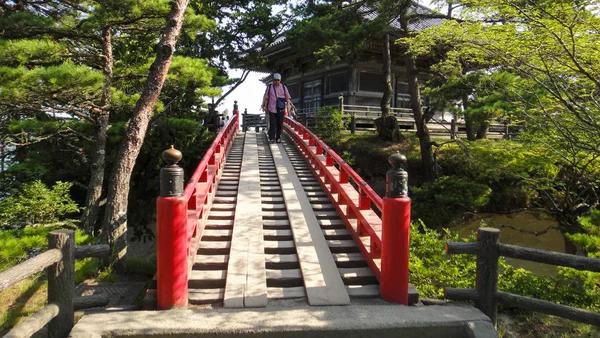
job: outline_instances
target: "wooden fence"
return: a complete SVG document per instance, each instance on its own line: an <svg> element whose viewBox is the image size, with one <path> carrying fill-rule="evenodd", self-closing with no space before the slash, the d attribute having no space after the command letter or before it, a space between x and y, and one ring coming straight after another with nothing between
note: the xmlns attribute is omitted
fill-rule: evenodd
<svg viewBox="0 0 600 338"><path fill-rule="evenodd" d="M348 129L353 133L357 130L368 131L375 130L375 120L381 116L381 108L374 106L348 105L340 101L339 105L333 106L342 112L344 118L348 124ZM460 135L466 135L466 126L464 122L460 121L445 121L431 120L427 124L430 134L436 136L451 136L451 131L456 129L456 133ZM396 118L400 130L408 132L416 132L416 124L414 120L414 116L411 109L391 107L389 114ZM316 127L319 119L326 118L317 114L317 108L298 109L296 113L298 121L308 127ZM491 122L488 129L487 138L514 138L516 133L509 130L509 126L505 123Z"/></svg>
<svg viewBox="0 0 600 338"><path fill-rule="evenodd" d="M107 305L109 301L107 295L98 295L82 297L75 297L75 269L74 265L75 259L91 257L105 258L111 253L108 245L75 246L75 236L73 230L55 230L48 233L48 243L49 249L43 253L7 270L0 272L0 292L21 281L47 268L48 278L48 305L9 331L4 337L14 338L19 337L29 337L39 331L48 324L48 337L67 337L74 324L74 310Z"/></svg>
<svg viewBox="0 0 600 338"><path fill-rule="evenodd" d="M497 317L497 307L498 303L533 311L540 312L594 325L600 326L600 313L598 313L541 300L500 291L497 290L498 274L498 260L500 256L508 257L541 263L563 266L585 271L600 272L600 259L596 259L585 257L511 245L500 244L498 240L500 231L494 228L478 228L477 242L471 243L450 242L446 244L446 253L451 254L477 254L476 289L444 288L445 298L452 300L470 300L476 302L476 307L489 317L495 325Z"/></svg>

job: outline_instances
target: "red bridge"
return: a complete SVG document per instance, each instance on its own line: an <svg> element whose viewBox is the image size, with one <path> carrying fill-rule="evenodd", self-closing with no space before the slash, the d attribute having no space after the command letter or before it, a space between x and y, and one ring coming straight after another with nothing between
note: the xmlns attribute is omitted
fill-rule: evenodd
<svg viewBox="0 0 600 338"><path fill-rule="evenodd" d="M473 308L462 306L419 306L418 292L408 284L410 200L406 195L406 174L400 167L403 157L397 154L390 157L393 167L388 174L388 190L385 198L380 198L347 163L306 127L294 120L285 118L283 143L269 144L264 133L240 132L238 111L222 129L184 189L182 169L177 166L182 154L172 148L162 155L168 164L161 172L161 196L157 201L157 272L155 296L157 311L141 311L118 314L105 313L84 316L70 333L72 337L96 336L161 335L199 336L219 334L230 335L261 335L273 337L312 335L316 337L337 335L355 336L398 335L426 337L496 337L495 332L488 318Z"/></svg>

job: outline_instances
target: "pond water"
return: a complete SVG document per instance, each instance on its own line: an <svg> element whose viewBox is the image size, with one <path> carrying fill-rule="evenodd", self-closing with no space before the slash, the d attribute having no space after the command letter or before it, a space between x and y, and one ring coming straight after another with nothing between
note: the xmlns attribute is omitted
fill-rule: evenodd
<svg viewBox="0 0 600 338"><path fill-rule="evenodd" d="M550 216L543 212L527 210L522 212L507 214L501 214L485 213L479 214L473 219L465 223L452 227L451 230L458 231L461 238L466 237L475 232L481 226L491 227L500 229L500 242L504 244L508 244L553 251L564 253L566 249L564 236L557 230L558 222ZM505 258L508 264L529 270L536 274L550 276L556 274L556 266L509 258Z"/></svg>
<svg viewBox="0 0 600 338"><path fill-rule="evenodd" d="M483 226L496 228L500 229L500 243L553 251L564 253L566 250L565 239L558 229L558 222L550 215L542 211L532 210L527 210L519 212L506 214L484 213L477 214L476 217L464 223L451 227L450 230L459 232L461 238L467 237L471 234L476 232L478 228ZM545 264L509 258L505 258L507 263L516 267L527 269L538 275L551 276L556 275L557 271L556 266ZM381 196L385 196L385 179L371 179L368 184Z"/></svg>

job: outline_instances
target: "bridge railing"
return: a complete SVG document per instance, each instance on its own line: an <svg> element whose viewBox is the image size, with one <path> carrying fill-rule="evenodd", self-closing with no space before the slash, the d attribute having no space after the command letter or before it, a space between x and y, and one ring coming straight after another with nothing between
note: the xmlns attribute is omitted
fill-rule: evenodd
<svg viewBox="0 0 600 338"><path fill-rule="evenodd" d="M239 129L239 112L235 104L234 109L234 116L226 123L209 148L188 182L187 186L183 190L183 170L176 164L181 158L181 153L173 149L163 152L163 158L169 164L161 170L161 195L157 200L157 250L156 297L158 309L166 309L176 306L186 306L188 302L188 277L193 266L195 257L214 198L228 152L235 136Z"/></svg>
<svg viewBox="0 0 600 338"><path fill-rule="evenodd" d="M315 173L319 175L321 185L335 203L333 203L376 277L380 282L380 292L383 299L408 305L408 261L410 218L410 200L406 195L406 173L399 167L400 163L397 159L394 167L403 182L397 181L394 189L403 191L390 199L393 194L389 194L383 199L333 150L302 124L287 117L285 123L286 132L302 152L308 159Z"/></svg>
<svg viewBox="0 0 600 338"><path fill-rule="evenodd" d="M502 244L498 243L500 230L493 228L479 228L477 234L477 241L473 243L452 242L446 243L446 253L451 254L477 254L476 288L444 288L444 294L446 299L463 301L468 300L476 302L476 307L489 317L495 326L497 318L497 305L500 303L519 308L544 313L590 324L600 326L600 313L593 312L537 299L499 291L497 287L498 277L498 258L502 256L541 263L563 266L586 271L600 272L600 259L579 256L518 246Z"/></svg>
<svg viewBox="0 0 600 338"><path fill-rule="evenodd" d="M75 246L75 232L71 230L53 230L48 235L48 250L0 273L0 291L7 289L17 283L47 268L48 276L48 304L43 308L10 330L4 337L31 337L48 324L48 337L67 337L74 324L74 310L107 305L109 301L108 296L102 294L98 295L75 297L75 259L91 257L105 258L109 256L110 250L108 245Z"/></svg>
<svg viewBox="0 0 600 338"><path fill-rule="evenodd" d="M348 129L353 133L357 130L375 130L374 120L381 117L382 112L380 106L354 105L345 104L341 96L339 104L324 106L338 108L343 116L348 122ZM456 130L457 134L464 134L466 131L466 126L464 121L448 121L432 119L428 122L429 133L439 135L450 135L452 130ZM414 114L410 108L390 107L389 115L396 117L400 130L411 131L416 131L416 124L414 120ZM490 122L488 130L488 137L513 139L519 133L515 131L510 132L509 129L513 129L507 122L494 120ZM313 107L311 108L302 108L296 110L297 119L302 122L305 126L312 127L317 126L318 120L329 118L317 115L317 110L323 107Z"/></svg>

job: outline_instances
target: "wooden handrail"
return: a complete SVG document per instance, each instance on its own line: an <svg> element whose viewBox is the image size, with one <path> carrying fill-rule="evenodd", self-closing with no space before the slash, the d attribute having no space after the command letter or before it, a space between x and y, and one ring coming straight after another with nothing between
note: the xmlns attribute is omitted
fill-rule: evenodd
<svg viewBox="0 0 600 338"><path fill-rule="evenodd" d="M446 254L477 254L476 289L444 288L445 298L452 300L469 300L476 301L476 306L496 324L497 304L500 303L528 310L540 312L594 325L600 326L600 313L598 313L528 297L513 294L497 290L498 270L498 258L502 256L589 271L600 272L600 259L579 256L550 251L497 243L500 230L492 228L478 228L477 243L449 242L445 244Z"/></svg>
<svg viewBox="0 0 600 338"><path fill-rule="evenodd" d="M235 114L232 118L228 120L211 145L203 157L186 186L184 192L184 196L188 203L188 210L193 210L196 212L188 213L188 217L193 217L193 219L188 219L189 228L187 234L188 237L187 242L192 246L187 250L190 254L188 258L188 276L193 266L196 255L194 254L197 250L204 227L204 223L208 217L208 212L204 212L210 209L219 181L226 157L230 149L234 138L239 128L239 115Z"/></svg>
<svg viewBox="0 0 600 338"><path fill-rule="evenodd" d="M365 256L370 267L378 280L380 277L381 271L378 260L381 254L381 218L371 210L371 204L380 211L383 209L383 202L381 198L340 156L302 124L287 117L284 124L286 133L292 138L299 148L309 159L314 169L321 177L322 187L330 183L330 188L324 189L330 194L337 194L341 202L334 204L360 249ZM360 237L364 235L370 236L369 245L365 246ZM351 223L351 219L356 219L356 230ZM342 210L340 205L347 207ZM354 187L350 182L354 182Z"/></svg>
<svg viewBox="0 0 600 338"><path fill-rule="evenodd" d="M53 230L48 235L48 250L20 264L0 272L0 292L13 285L47 268L48 274L48 305L10 330L5 337L29 337L48 324L49 336L58 337L66 337L73 326L74 320L74 310L75 306L82 308L93 306L99 306L108 304L108 297L83 297L75 298L75 282L74 265L75 259L91 257L106 257L111 253L108 245L75 246L74 230Z"/></svg>
<svg viewBox="0 0 600 338"><path fill-rule="evenodd" d="M26 319L18 325L12 328L3 338L27 338L32 336L40 330L59 314L59 307L55 304L48 304L42 309L38 311L31 316Z"/></svg>
<svg viewBox="0 0 600 338"><path fill-rule="evenodd" d="M62 259L62 255L59 249L51 249L38 255L4 271L0 272L0 292L21 281L41 271L49 266L58 262Z"/></svg>

